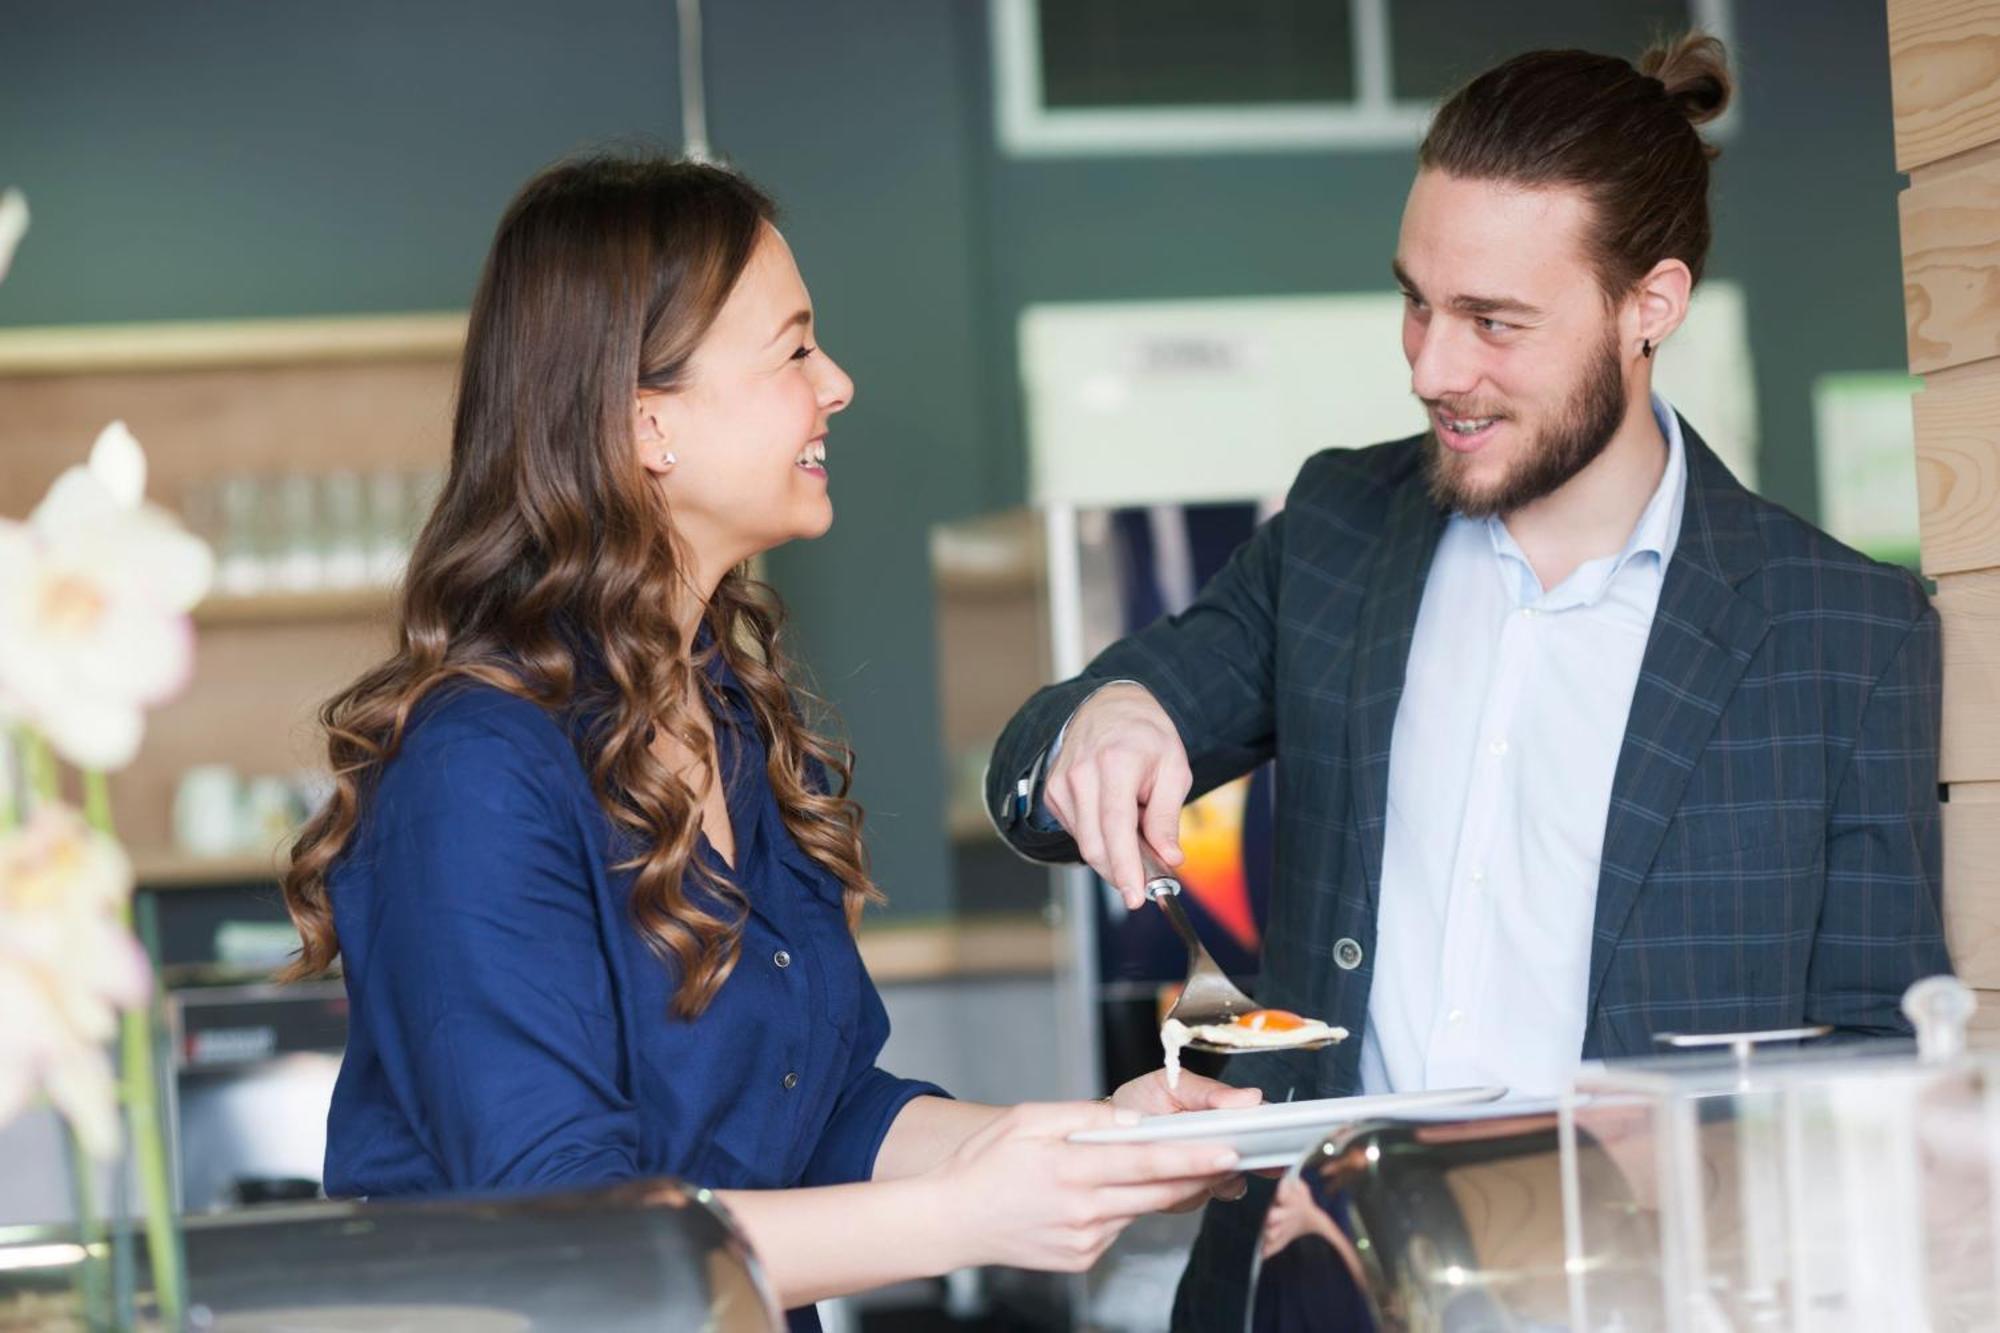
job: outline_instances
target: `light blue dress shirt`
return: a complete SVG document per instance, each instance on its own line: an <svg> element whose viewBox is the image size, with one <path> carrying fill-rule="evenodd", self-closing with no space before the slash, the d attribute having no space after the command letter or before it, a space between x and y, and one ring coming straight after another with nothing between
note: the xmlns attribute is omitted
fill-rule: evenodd
<svg viewBox="0 0 2000 1333"><path fill-rule="evenodd" d="M1450 517L1428 574L1392 740L1376 957L1361 1063L1367 1093L1496 1084L1530 1095L1559 1091L1581 1062L1595 901L1612 784L1640 666L1685 503L1686 465L1678 417L1657 395L1651 404L1670 451L1661 480L1622 551L1581 565L1555 589L1544 589L1502 520Z"/></svg>

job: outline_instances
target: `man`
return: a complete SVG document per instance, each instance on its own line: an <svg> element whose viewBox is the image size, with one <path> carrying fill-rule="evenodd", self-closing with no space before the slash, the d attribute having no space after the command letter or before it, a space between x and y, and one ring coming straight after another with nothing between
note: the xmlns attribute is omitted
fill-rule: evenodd
<svg viewBox="0 0 2000 1333"><path fill-rule="evenodd" d="M1910 574L1868 560L1744 489L1651 386L1654 357L1681 324L1708 247L1708 149L1695 126L1721 112L1730 88L1720 43L1692 34L1630 63L1580 52L1534 52L1479 77L1442 107L1421 149L1392 267L1406 297L1403 344L1431 429L1417 438L1309 459L1286 501L1185 613L1151 625L1028 702L1002 735L988 783L1005 836L1031 858L1087 861L1136 908L1143 900L1143 850L1173 865L1182 802L1275 756L1277 767L1276 873L1259 999L1346 1027L1357 1036L1320 1053L1240 1058L1229 1075L1279 1099L1499 1083L1523 1093L1558 1090L1582 1059L1647 1054L1657 1033L1830 1025L1846 1034L1901 1034L1900 993L1915 978L1945 970L1939 887L1937 618ZM1212 1204L1176 1306L1177 1327L1237 1328L1266 1186L1243 1202Z"/></svg>

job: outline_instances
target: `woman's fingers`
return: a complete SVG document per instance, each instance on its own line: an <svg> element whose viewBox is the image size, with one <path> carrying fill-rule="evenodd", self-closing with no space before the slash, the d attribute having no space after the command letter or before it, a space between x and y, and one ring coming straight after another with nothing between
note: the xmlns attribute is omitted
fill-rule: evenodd
<svg viewBox="0 0 2000 1333"><path fill-rule="evenodd" d="M1124 1220L1153 1213L1188 1211L1205 1203L1221 1181L1210 1179L1166 1182L1144 1185L1109 1186L1094 1192L1093 1201L1102 1211L1099 1215L1106 1219Z"/></svg>
<svg viewBox="0 0 2000 1333"><path fill-rule="evenodd" d="M1068 1172L1074 1183L1090 1186L1136 1185L1167 1181L1204 1181L1235 1170L1240 1155L1222 1143L1158 1143L1119 1145L1104 1144L1074 1145Z"/></svg>
<svg viewBox="0 0 2000 1333"><path fill-rule="evenodd" d="M1183 1071L1178 1087L1165 1089L1179 1111L1189 1111L1209 1109L1239 1109L1259 1105L1263 1100L1262 1089L1229 1085L1217 1080ZM1164 1073L1159 1076L1164 1086Z"/></svg>

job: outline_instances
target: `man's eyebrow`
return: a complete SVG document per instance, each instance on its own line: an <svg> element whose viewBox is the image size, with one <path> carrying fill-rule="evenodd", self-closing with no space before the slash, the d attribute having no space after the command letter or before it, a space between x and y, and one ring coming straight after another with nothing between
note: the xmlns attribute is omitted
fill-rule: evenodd
<svg viewBox="0 0 2000 1333"><path fill-rule="evenodd" d="M1539 318L1543 313L1539 308L1514 298L1455 295L1448 303L1451 308L1467 315L1483 317L1497 315L1508 315L1527 320Z"/></svg>
<svg viewBox="0 0 2000 1333"><path fill-rule="evenodd" d="M775 343L794 327L810 327L812 316L810 311L802 309L788 317L773 336L769 343Z"/></svg>
<svg viewBox="0 0 2000 1333"><path fill-rule="evenodd" d="M1457 294L1440 303L1452 310L1474 317L1488 317L1496 315L1508 315L1523 319L1539 319L1544 313L1540 308L1514 298ZM1421 291L1399 262L1392 262L1392 272L1399 286L1407 293L1421 299Z"/></svg>

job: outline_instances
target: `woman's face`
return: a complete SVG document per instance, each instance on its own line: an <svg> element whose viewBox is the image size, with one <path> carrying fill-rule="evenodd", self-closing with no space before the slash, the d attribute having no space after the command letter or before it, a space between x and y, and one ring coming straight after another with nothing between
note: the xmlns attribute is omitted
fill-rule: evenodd
<svg viewBox="0 0 2000 1333"><path fill-rule="evenodd" d="M833 521L826 466L828 419L852 401L853 383L815 340L810 298L784 238L767 224L749 263L693 357L687 383L676 391L639 394L635 435L642 465L656 476L666 495L675 529L695 562L704 589L741 561L791 540L821 536Z"/></svg>

